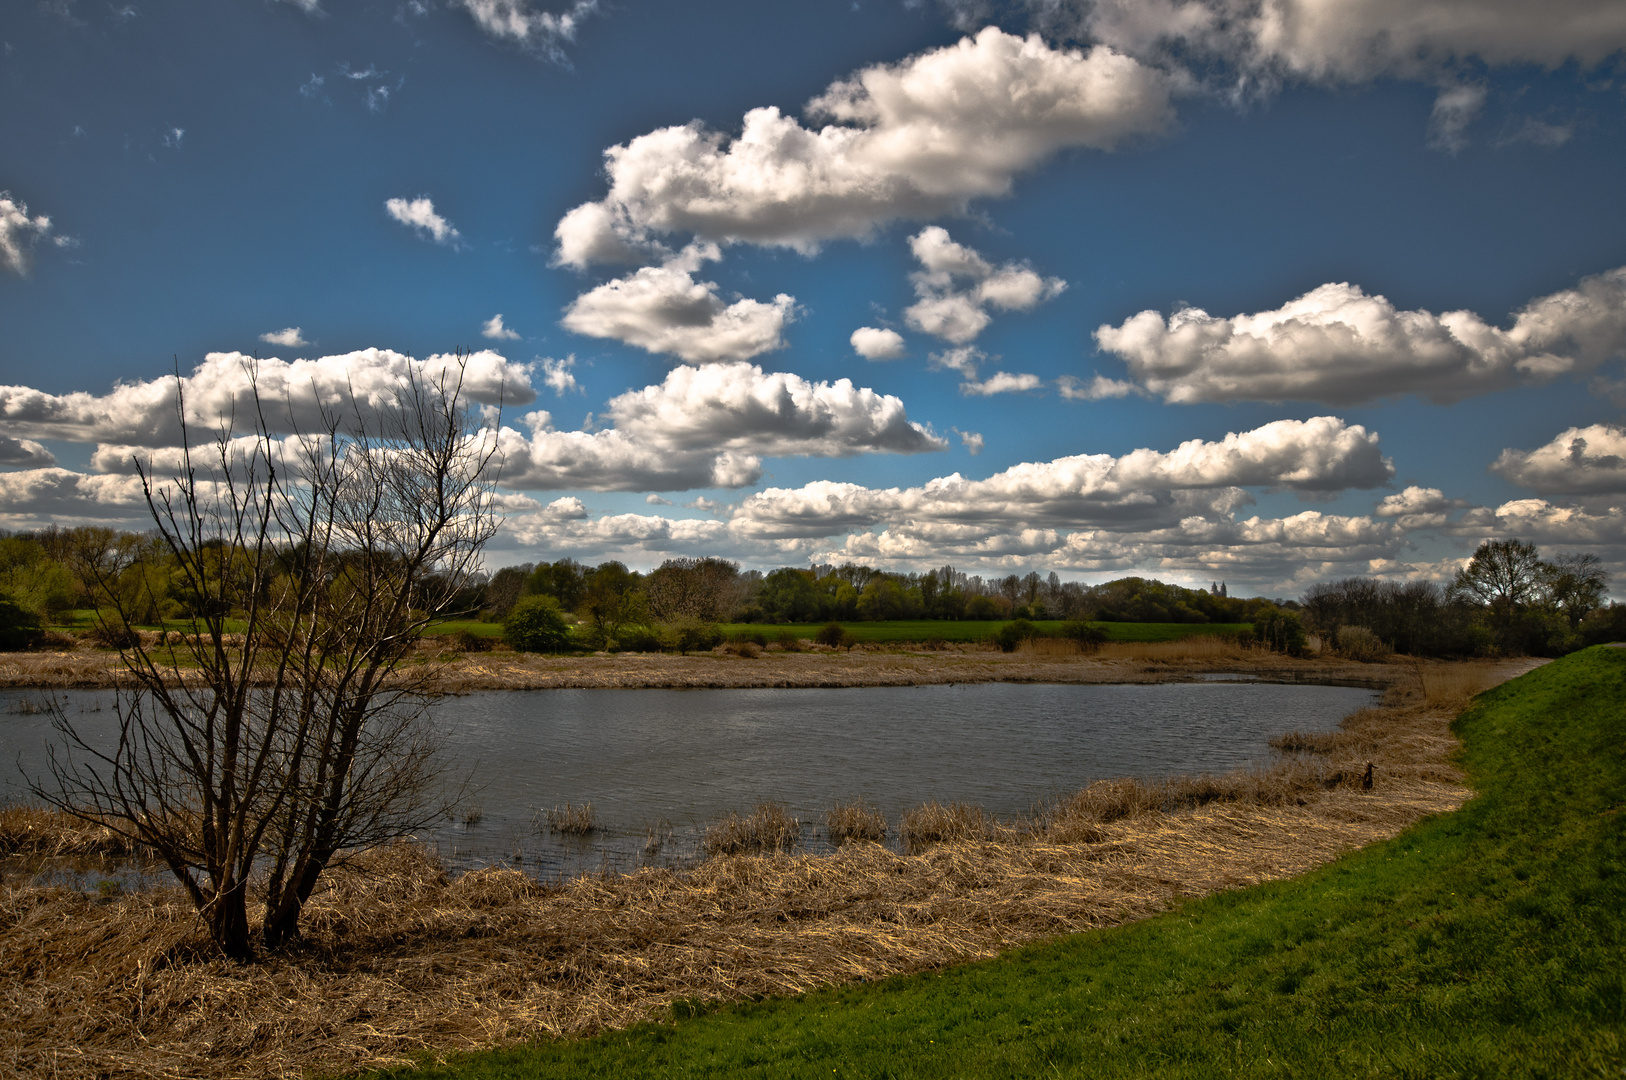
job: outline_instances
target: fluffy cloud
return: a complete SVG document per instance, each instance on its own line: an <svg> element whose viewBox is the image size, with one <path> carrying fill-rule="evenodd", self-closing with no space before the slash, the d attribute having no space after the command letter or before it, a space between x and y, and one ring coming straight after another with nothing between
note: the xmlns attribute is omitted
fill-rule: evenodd
<svg viewBox="0 0 1626 1080"><path fill-rule="evenodd" d="M554 358L544 358L540 361L544 383L557 394L561 396L568 392L581 392L581 387L574 375L572 370L575 364L574 355L562 359Z"/></svg>
<svg viewBox="0 0 1626 1080"><path fill-rule="evenodd" d="M1504 450L1490 469L1512 482L1543 494L1594 495L1626 495L1626 429L1610 424L1595 424L1583 428L1573 427L1564 431L1548 443L1532 451Z"/></svg>
<svg viewBox="0 0 1626 1080"><path fill-rule="evenodd" d="M1447 525L1450 511L1470 508L1471 504L1464 500L1447 498L1440 489L1413 485L1405 488L1402 492L1388 496L1379 501L1374 510L1374 516L1394 518L1403 530L1438 529Z"/></svg>
<svg viewBox="0 0 1626 1080"><path fill-rule="evenodd" d="M521 335L504 325L502 313L498 313L482 325L482 336L490 339L501 340L519 340Z"/></svg>
<svg viewBox="0 0 1626 1080"><path fill-rule="evenodd" d="M985 380L969 380L961 384L960 389L961 393L970 396L990 396L1002 393L1025 392L1037 389L1044 382L1038 376L1031 374L1015 374L999 371Z"/></svg>
<svg viewBox="0 0 1626 1080"><path fill-rule="evenodd" d="M857 354L869 360L878 361L898 359L904 356L906 352L904 340L901 335L891 329L868 327L859 327L850 336L850 343Z"/></svg>
<svg viewBox="0 0 1626 1080"><path fill-rule="evenodd" d="M9 192L0 191L0 266L19 275L26 275L30 267L30 252L35 240L49 235L52 227L49 217L41 215L30 218L26 204L12 198Z"/></svg>
<svg viewBox="0 0 1626 1080"><path fill-rule="evenodd" d="M643 267L627 277L612 280L578 297L568 308L560 324L571 331L592 337L617 339L655 353L668 353L690 362L746 359L784 346L783 328L795 315L795 298L781 293L770 304L747 298L725 304L715 283L695 281L694 275L705 258L716 258L716 249L694 246L660 266Z"/></svg>
<svg viewBox="0 0 1626 1080"><path fill-rule="evenodd" d="M505 427L501 444L505 458L503 482L510 487L639 491L743 486L760 480L764 456L841 457L864 453L919 453L946 449L947 441L909 419L900 399L842 381L813 383L789 373L766 373L755 365L741 362L674 368L661 383L612 398L605 413L614 426L597 432L555 430L548 412L527 415L528 435Z"/></svg>
<svg viewBox="0 0 1626 1080"><path fill-rule="evenodd" d="M944 228L931 225L910 239L911 249L922 269L911 275L918 300L904 312L910 327L957 344L965 344L978 336L991 320L986 308L1010 311L1028 311L1063 291L1067 284L1059 278L1044 278L1030 268L1013 262L996 268L971 248L954 242Z"/></svg>
<svg viewBox="0 0 1626 1080"><path fill-rule="evenodd" d="M1620 565L1626 558L1626 510L1616 504L1593 507L1558 505L1542 499L1512 500L1496 508L1494 526L1486 531L1486 535L1515 536L1538 544L1573 548L1579 546L1594 549L1607 561Z"/></svg>
<svg viewBox="0 0 1626 1080"><path fill-rule="evenodd" d="M254 388L266 407L266 418L277 431L322 429L322 409L344 409L352 399L364 405L393 402L409 378L437 378L454 367L457 357L440 353L419 361L391 350L369 349L344 354L291 361L252 358L240 353L212 353L178 384L186 402L186 419L197 438L217 430L224 418L236 417L240 424L254 414ZM155 447L179 445L181 433L175 407L176 379L170 377L120 385L104 396L81 392L55 396L24 386L0 386L0 423L12 435ZM463 391L475 403L523 405L536 399L528 366L511 362L487 349L465 356Z"/></svg>
<svg viewBox="0 0 1626 1080"><path fill-rule="evenodd" d="M1142 311L1119 326L1103 325L1094 334L1100 347L1123 358L1132 376L1147 390L1169 402L1310 400L1344 405L1412 392L1442 403L1512 385L1592 370L1626 349L1626 271L1625 267L1583 279L1576 287L1533 300L1516 313L1510 330L1490 325L1472 311L1455 311L1437 315L1423 310L1398 310L1391 302L1346 283L1324 285L1275 310L1220 319L1194 307L1177 311L1167 319L1155 311Z"/></svg>
<svg viewBox="0 0 1626 1080"><path fill-rule="evenodd" d="M832 121L815 131L769 107L747 112L740 135L731 139L695 123L656 130L606 152L610 189L605 199L571 210L556 227L559 261L573 265L642 257L655 236L685 233L717 242L743 241L811 250L826 239L866 236L880 223L899 218L927 218L963 209L971 198L1008 194L1014 177L1067 147L1113 148L1134 136L1164 130L1172 115L1166 87L1160 74L1104 46L1085 51L1053 49L1036 35L1023 39L990 27L956 44L894 64L868 67L809 102L808 115Z"/></svg>
<svg viewBox="0 0 1626 1080"><path fill-rule="evenodd" d="M20 439L5 435L0 435L0 466L9 468L24 467L32 468L44 466L53 466L57 463L50 451L34 440L28 439Z"/></svg>
<svg viewBox="0 0 1626 1080"><path fill-rule="evenodd" d="M260 340L266 343L290 348L307 347L311 342L303 339L301 327L288 327L279 331L263 333L259 336Z"/></svg>
<svg viewBox="0 0 1626 1080"><path fill-rule="evenodd" d="M1074 376L1066 375L1059 377L1057 381L1058 390L1064 399L1090 401L1123 398L1137 392L1141 389L1131 381L1115 380L1096 374L1090 382L1086 384Z"/></svg>
<svg viewBox="0 0 1626 1080"><path fill-rule="evenodd" d="M557 61L563 61L562 45L573 40L581 21L598 10L598 0L578 0L562 13L534 10L530 0L453 0L468 12L482 31L495 38L513 43Z"/></svg>
<svg viewBox="0 0 1626 1080"><path fill-rule="evenodd" d="M431 197L421 196L415 199L393 198L386 200L385 209L391 218L414 229L419 235L445 246L457 247L461 234L446 219L436 212Z"/></svg>
<svg viewBox="0 0 1626 1080"><path fill-rule="evenodd" d="M1284 488L1307 494L1378 486L1393 476L1393 466L1380 455L1377 435L1329 416L1305 421L1283 420L1215 442L1191 440L1168 452L1141 449L1122 456L1080 455L1018 465L977 482L955 474L913 488L876 490L853 484L818 481L797 489L770 488L744 499L732 521L747 536L817 537L884 524L895 530L931 527L932 535L982 536L1022 529L1096 527L1140 530L1173 526L1187 518L1223 516L1249 501L1242 487Z"/></svg>
<svg viewBox="0 0 1626 1080"><path fill-rule="evenodd" d="M147 515L139 478L133 476L83 474L60 468L50 467L11 472L0 472L0 524L12 528L33 528L45 523L120 522L137 524Z"/></svg>
<svg viewBox="0 0 1626 1080"><path fill-rule="evenodd" d="M1528 64L1557 67L1571 61L1590 67L1626 47L1626 12L1610 0L1549 0L1537 5L1518 0L1263 0L1095 0L1091 4L1029 0L1050 19L1072 18L1075 30L1136 56L1169 60L1169 48L1216 57L1248 72L1254 79L1286 76L1326 82L1356 82L1387 75L1423 79L1472 57L1491 65Z"/></svg>

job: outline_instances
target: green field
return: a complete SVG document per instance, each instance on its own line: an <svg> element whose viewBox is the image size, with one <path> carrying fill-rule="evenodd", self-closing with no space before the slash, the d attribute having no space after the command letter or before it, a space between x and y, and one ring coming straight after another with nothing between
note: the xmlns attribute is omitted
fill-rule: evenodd
<svg viewBox="0 0 1626 1080"><path fill-rule="evenodd" d="M861 642L923 642L933 640L964 642L990 640L1009 620L907 620L903 621L843 622L843 626L854 640ZM1104 629L1110 641L1165 641L1205 634L1234 634L1250 626L1242 624L1140 623L1097 622L1089 624ZM811 638L826 624L723 624L720 628L725 635L760 633L771 641L783 633L792 632L803 638ZM1058 635L1064 622L1060 620L1038 620L1033 623L1043 635Z"/></svg>
<svg viewBox="0 0 1626 1080"><path fill-rule="evenodd" d="M666 1076L833 1077L1619 1077L1626 1066L1626 650L1596 647L1554 662L1482 696L1456 723L1470 783L1481 793L1460 811L1426 820L1390 842L1373 845L1303 877L1208 898L1139 924L1075 935L942 972L718 1009L684 1009L684 1019L580 1040L464 1055L443 1066L392 1076L489 1078Z"/></svg>

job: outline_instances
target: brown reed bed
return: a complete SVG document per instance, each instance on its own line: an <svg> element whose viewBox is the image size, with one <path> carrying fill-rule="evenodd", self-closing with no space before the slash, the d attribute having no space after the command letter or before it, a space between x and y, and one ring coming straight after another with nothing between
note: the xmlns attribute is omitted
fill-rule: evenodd
<svg viewBox="0 0 1626 1080"><path fill-rule="evenodd" d="M488 869L453 877L424 849L404 843L373 850L326 879L309 909L306 939L299 948L244 965L211 956L190 907L173 888L96 899L65 888L0 887L0 1074L34 1076L282 1076L356 1069L527 1038L576 1035L661 1017L677 999L731 1000L923 970L986 956L1035 938L1142 918L1187 898L1300 873L1348 849L1391 836L1424 815L1452 809L1468 797L1451 764L1450 711L1426 703L1421 685L1344 722L1345 742L1308 761L1300 753L1282 755L1283 778L1097 784L993 838L939 842L914 855L856 843L829 855L719 855L690 870L645 869L629 875L598 874L547 887L512 869ZM1375 787L1326 779L1375 762Z"/></svg>
<svg viewBox="0 0 1626 1080"><path fill-rule="evenodd" d="M707 857L769 853L792 850L801 843L801 823L789 814L783 804L772 802L760 802L755 805L750 813L743 815L732 812L708 828L701 839L701 850Z"/></svg>
<svg viewBox="0 0 1626 1080"><path fill-rule="evenodd" d="M567 802L563 805L547 809L542 816L549 831L567 835L584 836L594 832L597 826L591 801L578 804Z"/></svg>
<svg viewBox="0 0 1626 1080"><path fill-rule="evenodd" d="M845 844L859 842L883 843L888 833L888 825L884 815L879 808L860 800L836 804L825 815L826 830L830 843L838 847Z"/></svg>
<svg viewBox="0 0 1626 1080"><path fill-rule="evenodd" d="M144 854L140 846L111 828L55 810L31 805L0 806L0 856L22 856L54 859L92 856L125 857Z"/></svg>

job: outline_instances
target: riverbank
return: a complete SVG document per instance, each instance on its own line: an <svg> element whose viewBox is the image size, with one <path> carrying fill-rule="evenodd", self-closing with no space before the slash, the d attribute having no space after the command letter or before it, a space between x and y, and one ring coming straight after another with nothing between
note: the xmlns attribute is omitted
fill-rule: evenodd
<svg viewBox="0 0 1626 1080"><path fill-rule="evenodd" d="M211 958L185 901L170 888L93 898L70 890L9 886L0 891L0 997L12 1022L0 1039L0 1069L19 1075L282 1075L363 1068L405 1058L548 1036L580 1035L665 1016L677 1001L729 1001L881 978L987 957L1026 941L1144 918L1186 899L1297 874L1464 802L1448 726L1468 691L1528 669L1526 664L1436 666L1390 689L1387 707L1356 712L1335 735L1289 753L1265 774L1217 783L1097 784L1027 820L1002 823L982 836L903 856L873 844L852 845L831 856L727 856L689 870L591 876L550 888L508 868L451 877L421 849L402 844L375 852L312 899L305 944L295 952L240 966ZM1369 761L1376 781L1369 791L1360 782Z"/></svg>
<svg viewBox="0 0 1626 1080"><path fill-rule="evenodd" d="M986 646L948 644L938 648L861 646L847 651L818 647L789 652L778 647L681 655L629 653L561 657L507 651L463 653L445 651L430 641L412 662L415 675L425 666L433 668L435 688L448 693L500 690L615 688L731 688L903 686L979 682L1144 683L1180 680L1226 672L1279 681L1350 682L1382 686L1411 676L1413 662L1360 664L1329 657L1294 658L1216 638L1194 638L1173 642L1109 643L1093 654L1080 652L1069 642L1040 642L1007 654ZM89 689L123 686L129 680L117 654L104 649L0 654L0 688Z"/></svg>

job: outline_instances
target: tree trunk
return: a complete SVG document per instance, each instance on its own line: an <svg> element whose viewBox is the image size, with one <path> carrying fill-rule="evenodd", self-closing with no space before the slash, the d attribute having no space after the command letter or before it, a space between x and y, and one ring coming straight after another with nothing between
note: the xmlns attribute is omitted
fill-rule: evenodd
<svg viewBox="0 0 1626 1080"><path fill-rule="evenodd" d="M239 880L214 896L209 906L207 923L214 943L229 959L243 961L253 957L246 907L247 895L247 883Z"/></svg>

